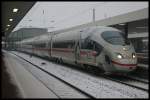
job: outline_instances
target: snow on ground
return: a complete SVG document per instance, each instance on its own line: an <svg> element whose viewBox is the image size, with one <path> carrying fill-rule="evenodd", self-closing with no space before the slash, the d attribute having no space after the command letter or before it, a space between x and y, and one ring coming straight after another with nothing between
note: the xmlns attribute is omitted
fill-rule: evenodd
<svg viewBox="0 0 150 100"><path fill-rule="evenodd" d="M51 76L37 68L34 67L34 66L27 62L22 60L22 59L15 58L20 62L21 62L21 64L25 66L25 70L26 69L29 71L37 78L43 83L51 90L60 98L88 98L88 97L82 94L78 91L77 91L71 87L67 85L64 83L63 83L57 79Z"/></svg>
<svg viewBox="0 0 150 100"><path fill-rule="evenodd" d="M144 89L147 89L148 90L149 88L149 84L141 82L133 81L135 80L131 80L129 81L128 82L128 83L135 86L140 87Z"/></svg>
<svg viewBox="0 0 150 100"><path fill-rule="evenodd" d="M26 70L24 68L22 64L18 63L17 64L15 59L13 59L15 58L7 55L5 55L4 60L6 65L9 69L10 71L11 69L10 73L18 87L19 87L19 89L23 98L57 98L57 96L50 91L41 83Z"/></svg>
<svg viewBox="0 0 150 100"><path fill-rule="evenodd" d="M72 68L67 68L64 66L52 63L36 57L31 57L28 55L21 53L12 51L14 52L12 53L16 53L16 54L21 56L27 60L30 61L41 68L55 75L71 84L77 87L93 96L97 98L148 98L148 93L144 91L121 84L101 77L94 77L86 73L80 72L76 70L72 70ZM47 63L45 65L41 65L42 61L43 62Z"/></svg>

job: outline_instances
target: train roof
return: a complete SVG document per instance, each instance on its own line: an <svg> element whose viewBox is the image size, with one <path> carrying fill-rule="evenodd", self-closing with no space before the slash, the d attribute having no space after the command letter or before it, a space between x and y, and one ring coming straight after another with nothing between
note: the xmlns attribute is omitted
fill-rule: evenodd
<svg viewBox="0 0 150 100"><path fill-rule="evenodd" d="M41 41L42 43L43 39L45 41L49 39L50 37L50 35L49 34L46 34L42 35L30 38L22 40L22 41L19 42L22 43L27 43Z"/></svg>
<svg viewBox="0 0 150 100"><path fill-rule="evenodd" d="M99 35L97 33L101 34L103 31L109 30L116 31L120 31L116 29L111 27L101 26L94 26L92 27L88 27L80 29L72 30L73 31L68 31L58 34L57 33L54 37L54 41L60 42L63 41L74 40L78 40L80 37L80 33L82 33L81 36L82 34L81 38L83 39L89 36L90 34L91 36L94 32L95 35Z"/></svg>
<svg viewBox="0 0 150 100"><path fill-rule="evenodd" d="M101 26L91 26L93 27L88 27L76 29L64 32L61 33L61 32L58 34L53 34L56 39L60 41L63 40L73 40L79 38L76 36L80 34L80 32L85 32L83 33L87 35L94 30L96 31L94 32L99 31L99 32L102 31L100 32L108 30L120 31L116 29L111 27ZM22 40L21 43L25 43L36 42L48 41L49 40L52 33L50 32L47 34L42 35L27 39Z"/></svg>

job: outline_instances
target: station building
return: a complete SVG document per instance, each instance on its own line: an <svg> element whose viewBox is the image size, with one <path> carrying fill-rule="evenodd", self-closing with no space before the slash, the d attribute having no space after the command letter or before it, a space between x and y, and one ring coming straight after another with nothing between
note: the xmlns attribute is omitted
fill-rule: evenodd
<svg viewBox="0 0 150 100"><path fill-rule="evenodd" d="M9 34L8 38L7 36L7 41L8 45L6 47L9 51L11 48L11 50L15 48L15 46L14 42L16 41L20 41L24 39L30 38L41 35L49 33L47 32L49 31L45 28L20 28L20 29Z"/></svg>

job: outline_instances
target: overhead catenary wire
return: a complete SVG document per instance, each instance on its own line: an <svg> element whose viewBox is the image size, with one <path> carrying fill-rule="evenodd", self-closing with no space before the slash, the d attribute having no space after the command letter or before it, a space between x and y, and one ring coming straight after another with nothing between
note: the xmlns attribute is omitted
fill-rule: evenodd
<svg viewBox="0 0 150 100"><path fill-rule="evenodd" d="M94 8L94 9L98 7L99 5L100 7L100 4L98 2L97 4L89 8L79 12L71 16L64 18L64 19L57 22L52 25L54 25L62 23L67 20L68 22L68 20L78 16L81 15L85 14L86 12L91 10L92 12L93 8ZM102 6L103 5L107 3L106 2L102 3L100 2ZM96 20L96 19L95 18L95 20Z"/></svg>

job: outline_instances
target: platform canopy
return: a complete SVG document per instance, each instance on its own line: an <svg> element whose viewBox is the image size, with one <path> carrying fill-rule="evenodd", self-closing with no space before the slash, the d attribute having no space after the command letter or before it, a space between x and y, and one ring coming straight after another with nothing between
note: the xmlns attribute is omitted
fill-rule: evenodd
<svg viewBox="0 0 150 100"><path fill-rule="evenodd" d="M21 20L32 7L35 3L35 1L30 2L20 1L3 1L1 5L2 5L1 13L2 19L1 17L2 23L1 29L2 31L2 36L8 36L11 32Z"/></svg>

